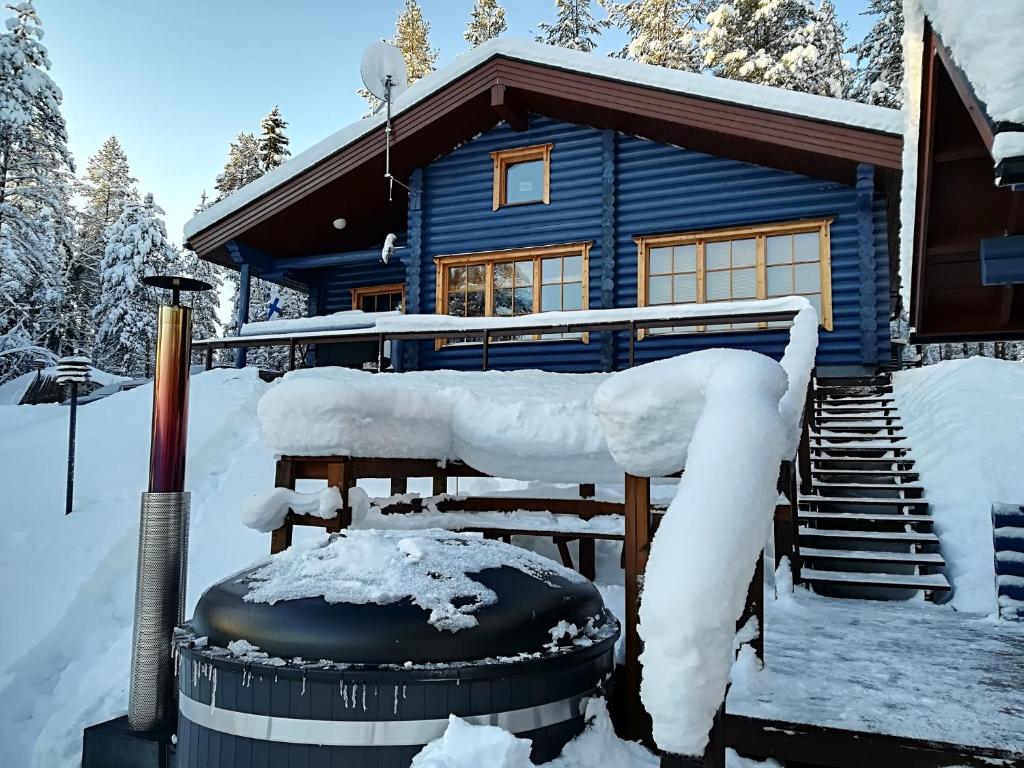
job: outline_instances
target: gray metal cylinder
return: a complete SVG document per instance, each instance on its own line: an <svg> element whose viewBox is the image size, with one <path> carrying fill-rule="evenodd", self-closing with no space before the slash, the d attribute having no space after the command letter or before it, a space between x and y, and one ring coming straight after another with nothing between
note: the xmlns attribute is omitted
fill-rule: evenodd
<svg viewBox="0 0 1024 768"><path fill-rule="evenodd" d="M170 493L143 493L142 497L128 718L132 730L151 730L167 724L175 712L175 687L173 658L171 652L174 627L183 621L186 592L187 555L190 497L188 492Z"/></svg>

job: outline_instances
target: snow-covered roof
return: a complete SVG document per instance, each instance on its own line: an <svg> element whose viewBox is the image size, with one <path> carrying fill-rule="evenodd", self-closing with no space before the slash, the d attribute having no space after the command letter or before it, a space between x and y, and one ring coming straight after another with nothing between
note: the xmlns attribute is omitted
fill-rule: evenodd
<svg viewBox="0 0 1024 768"><path fill-rule="evenodd" d="M923 10L957 65L968 79L978 99L983 102L989 119L997 123L1005 122L1024 124L1024 61L1021 57L1021 46L1024 39L1024 7L1014 0L976 0L972 2L951 2L947 0L920 0Z"/></svg>
<svg viewBox="0 0 1024 768"><path fill-rule="evenodd" d="M900 112L880 107L644 64L561 48L518 38L496 38L458 56L454 62L419 80L394 100L393 115L400 115L457 79L492 58L502 57L704 99L896 135L902 134L903 126ZM184 226L186 240L293 178L383 125L384 114L364 118L342 129L198 214Z"/></svg>

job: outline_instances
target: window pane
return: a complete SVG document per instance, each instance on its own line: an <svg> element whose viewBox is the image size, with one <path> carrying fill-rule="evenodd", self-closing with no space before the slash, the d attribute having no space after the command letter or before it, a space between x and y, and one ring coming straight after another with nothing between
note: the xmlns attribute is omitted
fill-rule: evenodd
<svg viewBox="0 0 1024 768"><path fill-rule="evenodd" d="M667 247L661 248L653 248L650 252L650 270L651 274L667 274L672 272L672 248Z"/></svg>
<svg viewBox="0 0 1024 768"><path fill-rule="evenodd" d="M541 291L541 311L553 311L561 309L561 287L558 283L553 285L543 285Z"/></svg>
<svg viewBox="0 0 1024 768"><path fill-rule="evenodd" d="M563 259L563 281L582 281L583 260L582 256L568 256Z"/></svg>
<svg viewBox="0 0 1024 768"><path fill-rule="evenodd" d="M543 200L543 190L544 160L534 160L525 162L513 164L507 167L506 178L506 203L512 203L533 202Z"/></svg>
<svg viewBox="0 0 1024 768"><path fill-rule="evenodd" d="M493 267L493 279L495 288L510 288L513 284L513 265L510 263L496 263Z"/></svg>
<svg viewBox="0 0 1024 768"><path fill-rule="evenodd" d="M533 284L533 261L515 262L515 282L516 286L527 286Z"/></svg>
<svg viewBox="0 0 1024 768"><path fill-rule="evenodd" d="M696 244L689 244L675 247L674 252L674 271L678 273L681 272L696 272Z"/></svg>
<svg viewBox="0 0 1024 768"><path fill-rule="evenodd" d="M466 307L465 302L465 295L459 291L458 293L448 293L448 314L455 316L465 316L465 311Z"/></svg>
<svg viewBox="0 0 1024 768"><path fill-rule="evenodd" d="M674 303L694 303L697 299L697 287L695 274L684 274L674 276Z"/></svg>
<svg viewBox="0 0 1024 768"><path fill-rule="evenodd" d="M788 266L767 267L767 296L782 296L791 294L793 292L792 283L792 267Z"/></svg>
<svg viewBox="0 0 1024 768"><path fill-rule="evenodd" d="M801 264L796 265L795 270L795 291L798 293L807 293L820 291L820 265L816 261L815 263Z"/></svg>
<svg viewBox="0 0 1024 768"><path fill-rule="evenodd" d="M788 235L781 236L771 236L766 238L766 259L768 265L790 263L792 260L792 236Z"/></svg>
<svg viewBox="0 0 1024 768"><path fill-rule="evenodd" d="M563 287L562 309L569 310L577 310L582 308L582 299L583 295L582 288L582 283L566 283Z"/></svg>
<svg viewBox="0 0 1024 768"><path fill-rule="evenodd" d="M756 264L756 245L754 239L737 240L732 242L732 267L754 267Z"/></svg>
<svg viewBox="0 0 1024 768"><path fill-rule="evenodd" d="M815 308L818 315L819 323L823 322L823 318L821 304L821 299L820 295L808 295L806 297Z"/></svg>
<svg viewBox="0 0 1024 768"><path fill-rule="evenodd" d="M477 317L485 316L485 293L481 291L474 292L472 291L466 294L466 316Z"/></svg>
<svg viewBox="0 0 1024 768"><path fill-rule="evenodd" d="M482 291L485 289L486 269L483 265L472 265L467 267L466 274L468 290L473 291Z"/></svg>
<svg viewBox="0 0 1024 768"><path fill-rule="evenodd" d="M513 302L512 288L496 288L494 291L494 305L493 310L495 316L511 316L513 313L512 300Z"/></svg>
<svg viewBox="0 0 1024 768"><path fill-rule="evenodd" d="M449 288L453 290L460 289L465 287L466 273L466 267L449 267Z"/></svg>
<svg viewBox="0 0 1024 768"><path fill-rule="evenodd" d="M360 300L360 309L365 312L376 312L376 296L370 295L367 296L363 295Z"/></svg>
<svg viewBox="0 0 1024 768"><path fill-rule="evenodd" d="M561 278L561 257L542 259L542 283L560 282Z"/></svg>
<svg viewBox="0 0 1024 768"><path fill-rule="evenodd" d="M730 273L727 271L709 272L706 275L706 301L712 301L721 300L730 298Z"/></svg>
<svg viewBox="0 0 1024 768"><path fill-rule="evenodd" d="M533 313L533 291L532 287L521 288L517 287L514 293L514 315Z"/></svg>
<svg viewBox="0 0 1024 768"><path fill-rule="evenodd" d="M672 276L652 276L649 281L649 290L648 303L652 305L672 303Z"/></svg>
<svg viewBox="0 0 1024 768"><path fill-rule="evenodd" d="M794 237L794 243L795 261L819 261L819 234L815 232L797 234Z"/></svg>
<svg viewBox="0 0 1024 768"><path fill-rule="evenodd" d="M743 299L756 298L757 294L757 274L756 269L752 268L746 269L736 269L732 271L732 297L735 299Z"/></svg>
<svg viewBox="0 0 1024 768"><path fill-rule="evenodd" d="M705 253L706 269L710 270L719 269L728 269L730 265L730 243L727 241L723 242L713 242L705 244Z"/></svg>

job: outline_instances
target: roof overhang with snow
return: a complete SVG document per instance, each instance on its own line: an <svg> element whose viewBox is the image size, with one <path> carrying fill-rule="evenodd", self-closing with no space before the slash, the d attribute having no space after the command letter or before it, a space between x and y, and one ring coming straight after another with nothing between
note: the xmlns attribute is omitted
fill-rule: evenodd
<svg viewBox="0 0 1024 768"><path fill-rule="evenodd" d="M971 79L960 63L972 65L976 72L991 71L993 66L983 67L968 48L973 36L962 26L966 19L958 17L953 49L946 44L926 4L920 94L921 116L917 147L917 176L909 321L916 329L916 341L945 342L1024 337L1024 289L1020 285L984 283L981 261L981 241L1024 234L1024 192L1013 186L1024 180L1024 157L1000 156L1000 147L1012 148L1018 138L1024 141L1024 125L1005 118L1015 113L992 109L979 95L987 86L992 99L1000 95L980 78ZM1017 80L1024 84L1024 69L1015 50L1005 63L1018 67ZM954 19L938 18L947 25Z"/></svg>
<svg viewBox="0 0 1024 768"><path fill-rule="evenodd" d="M646 65L519 40L497 38L460 56L454 63L418 81L394 101L392 171L400 179L505 119L514 129L526 128L530 113L634 135L703 152L852 184L857 163L874 164L879 185L889 185L901 168L902 118L898 111ZM389 204L384 176L384 117L378 114L348 126L196 216L185 227L186 242L204 258L230 266L234 264L225 246L234 240L276 258L349 251L378 245L387 231L404 231L408 199L402 194ZM350 222L343 231L335 230L330 223L341 215Z"/></svg>

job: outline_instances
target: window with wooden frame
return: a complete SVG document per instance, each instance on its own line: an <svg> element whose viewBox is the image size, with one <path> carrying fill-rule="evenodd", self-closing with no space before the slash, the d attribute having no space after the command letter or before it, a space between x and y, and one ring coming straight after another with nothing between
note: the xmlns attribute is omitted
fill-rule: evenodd
<svg viewBox="0 0 1024 768"><path fill-rule="evenodd" d="M503 207L539 203L550 204L550 160L553 144L545 144L491 152L493 163L493 211Z"/></svg>
<svg viewBox="0 0 1024 768"><path fill-rule="evenodd" d="M404 296L405 284L395 284L379 285L351 288L352 309L367 312L384 312L397 310L404 312Z"/></svg>
<svg viewBox="0 0 1024 768"><path fill-rule="evenodd" d="M708 303L799 295L805 296L817 309L821 325L827 330L832 330L830 219L823 219L635 238L638 245L638 286L639 306L693 303ZM754 329L772 327L786 327L786 323L735 323L708 326L650 329L646 333L655 334Z"/></svg>
<svg viewBox="0 0 1024 768"><path fill-rule="evenodd" d="M587 309L588 282L590 242L567 244L435 257L437 280L437 313L463 317L511 317L540 312ZM492 341L523 341L571 338L586 341L586 334L549 333L495 337ZM440 340L436 347L444 346Z"/></svg>

